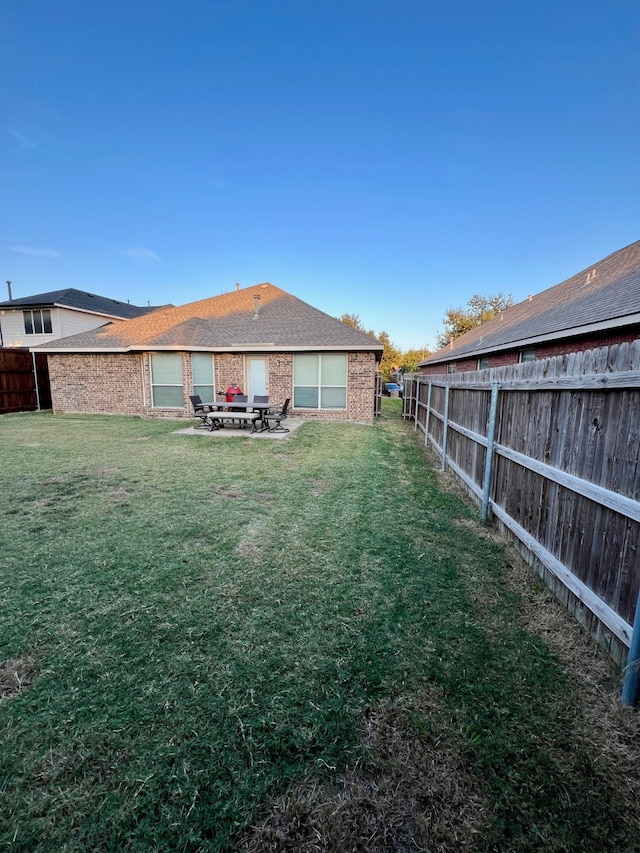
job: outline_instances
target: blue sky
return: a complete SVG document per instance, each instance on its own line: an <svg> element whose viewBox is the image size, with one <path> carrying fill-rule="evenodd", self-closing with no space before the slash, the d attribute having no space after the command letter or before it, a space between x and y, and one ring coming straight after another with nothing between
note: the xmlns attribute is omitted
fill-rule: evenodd
<svg viewBox="0 0 640 853"><path fill-rule="evenodd" d="M446 308L463 305L475 293L509 293L518 301L555 284L640 237L640 4L635 0L496 2L425 0L113 0L32 0L0 8L0 239L1 281L12 280L13 298L70 286L142 305L188 302L268 280L329 314L357 313L367 328L386 331L400 348L433 346Z"/></svg>

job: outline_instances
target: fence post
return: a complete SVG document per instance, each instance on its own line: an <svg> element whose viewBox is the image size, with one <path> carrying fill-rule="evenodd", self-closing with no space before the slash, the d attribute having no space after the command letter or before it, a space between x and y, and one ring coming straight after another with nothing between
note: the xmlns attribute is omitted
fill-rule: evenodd
<svg viewBox="0 0 640 853"><path fill-rule="evenodd" d="M444 473L446 469L447 447L448 418L449 398L450 386L446 384L445 389L444 409L443 418L443 430L442 453L442 458L441 469Z"/></svg>
<svg viewBox="0 0 640 853"><path fill-rule="evenodd" d="M633 706L637 701L640 690L640 593L638 596L630 647L624 672L623 686L621 700L623 705L628 706Z"/></svg>
<svg viewBox="0 0 640 853"><path fill-rule="evenodd" d="M425 447L428 443L429 437L430 406L431 394L432 386L432 382L428 380L428 386L427 401L425 423L425 434L424 441Z"/></svg>
<svg viewBox="0 0 640 853"><path fill-rule="evenodd" d="M37 367L36 355L32 351L32 361L34 380L34 385L36 398L37 410L40 411L41 409L40 402L39 385Z"/></svg>
<svg viewBox="0 0 640 853"><path fill-rule="evenodd" d="M487 431L487 442L485 462L483 482L483 487L481 511L481 523L486 523L488 515L493 458L498 397L499 393L499 383L493 382L491 388L491 393L489 419Z"/></svg>

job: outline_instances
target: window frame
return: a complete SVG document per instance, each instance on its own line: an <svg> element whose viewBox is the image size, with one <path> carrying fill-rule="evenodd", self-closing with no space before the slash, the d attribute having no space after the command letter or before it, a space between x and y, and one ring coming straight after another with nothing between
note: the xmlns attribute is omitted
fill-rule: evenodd
<svg viewBox="0 0 640 853"><path fill-rule="evenodd" d="M212 402L216 400L215 381L215 359L213 353L205 352L195 352L191 354L191 373L192 391L194 395L198 395L203 402ZM196 373L194 360L208 357L211 365L211 383L196 383ZM201 391L205 388L209 388L212 390L205 392Z"/></svg>
<svg viewBox="0 0 640 853"><path fill-rule="evenodd" d="M519 363L528 363L536 360L536 352L535 348L529 347L531 348L526 348L519 351Z"/></svg>
<svg viewBox="0 0 640 853"><path fill-rule="evenodd" d="M184 361L182 352L157 352L150 353L149 362L151 393L151 400L152 408L159 409L175 409L177 410L185 408L184 391ZM154 381L154 358L158 357L163 358L172 357L180 359L180 371L181 383L157 382ZM156 403L155 388L180 388L181 392L180 397L180 403L175 405L163 404Z"/></svg>
<svg viewBox="0 0 640 853"><path fill-rule="evenodd" d="M22 310L23 316L24 331L25 335L49 335L53 334L52 314L51 309L45 308L28 308ZM37 328L38 324L40 328Z"/></svg>
<svg viewBox="0 0 640 853"><path fill-rule="evenodd" d="M348 411L348 373L349 367L348 354L343 352L309 352L307 353L298 353L294 355L292 383L293 401L293 408L320 411L344 412ZM334 384L323 381L323 359L334 358L338 356L344 359L344 384ZM316 359L316 383L296 384L296 359L312 357ZM323 405L323 390L329 389L344 389L344 405L336 406ZM302 404L296 400L296 392L298 388L316 389L316 405ZM330 367L327 362L326 373Z"/></svg>

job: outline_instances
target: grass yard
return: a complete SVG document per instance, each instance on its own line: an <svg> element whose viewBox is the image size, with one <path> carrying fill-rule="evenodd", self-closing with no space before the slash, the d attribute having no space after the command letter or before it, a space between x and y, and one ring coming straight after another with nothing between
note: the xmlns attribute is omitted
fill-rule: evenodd
<svg viewBox="0 0 640 853"><path fill-rule="evenodd" d="M558 607L508 548L476 523L477 513L434 468L411 427L399 418L400 401L387 400L376 426L310 422L282 441L176 435L174 422L32 413L0 417L1 532L0 577L0 849L14 851L446 851L640 851L639 716L618 706L620 674Z"/></svg>

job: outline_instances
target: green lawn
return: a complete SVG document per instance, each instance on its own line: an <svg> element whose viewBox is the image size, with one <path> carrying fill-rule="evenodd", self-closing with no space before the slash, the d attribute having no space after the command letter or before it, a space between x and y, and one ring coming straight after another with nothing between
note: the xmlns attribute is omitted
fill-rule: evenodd
<svg viewBox="0 0 640 853"><path fill-rule="evenodd" d="M310 422L282 441L177 435L175 422L31 413L0 418L1 533L0 582L0 850L37 851L414 850L462 851L639 851L638 716L616 706L619 674L581 635L507 549L475 524L476 513L430 466L419 439L399 415L400 401L387 400L376 426Z"/></svg>

